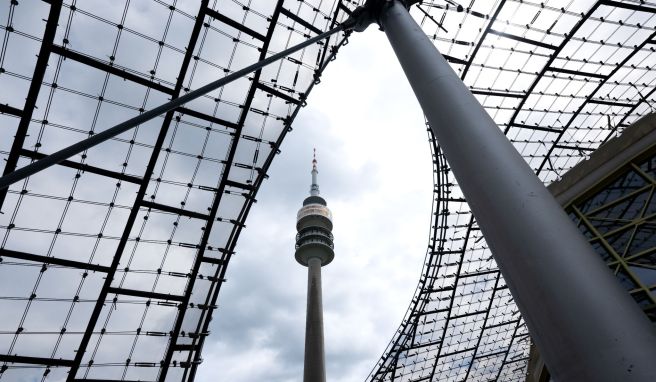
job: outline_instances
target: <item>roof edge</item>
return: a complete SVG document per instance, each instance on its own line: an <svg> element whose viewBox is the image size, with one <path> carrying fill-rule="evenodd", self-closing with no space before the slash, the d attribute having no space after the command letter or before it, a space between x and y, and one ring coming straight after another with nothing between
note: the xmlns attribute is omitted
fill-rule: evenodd
<svg viewBox="0 0 656 382"><path fill-rule="evenodd" d="M656 145L656 113L650 113L641 118L628 127L621 135L611 139L601 146L591 154L590 158L579 163L563 175L561 179L550 184L548 188L560 204L564 206L570 203L577 197L590 189L609 175L644 152Z"/></svg>

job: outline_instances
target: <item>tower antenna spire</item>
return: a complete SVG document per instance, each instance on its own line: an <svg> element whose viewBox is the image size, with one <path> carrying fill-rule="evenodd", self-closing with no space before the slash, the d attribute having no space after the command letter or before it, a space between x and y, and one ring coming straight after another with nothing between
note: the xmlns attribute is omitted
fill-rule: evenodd
<svg viewBox="0 0 656 382"><path fill-rule="evenodd" d="M320 194L318 182L317 178L318 172L317 167L316 152L316 148L314 148L313 151L312 170L311 175L312 173L312 183L310 191L310 195L314 196L318 196Z"/></svg>
<svg viewBox="0 0 656 382"><path fill-rule="evenodd" d="M313 169L316 170L317 163L316 156L316 148L313 148L313 162L312 160L313 165Z"/></svg>

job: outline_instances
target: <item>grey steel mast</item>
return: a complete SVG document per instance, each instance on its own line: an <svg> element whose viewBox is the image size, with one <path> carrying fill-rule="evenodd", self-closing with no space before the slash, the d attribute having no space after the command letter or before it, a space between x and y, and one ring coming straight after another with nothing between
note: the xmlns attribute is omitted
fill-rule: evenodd
<svg viewBox="0 0 656 382"><path fill-rule="evenodd" d="M308 282L306 324L304 368L304 382L325 382L326 378L323 325L321 274L321 267L330 263L334 257L332 229L332 213L327 207L327 203L319 194L319 188L317 180L316 154L313 163L310 196L305 199L302 206L297 215L297 229L295 258L301 264L308 267Z"/></svg>
<svg viewBox="0 0 656 382"><path fill-rule="evenodd" d="M620 286L601 260L542 183L410 15L406 7L417 1L383 0L370 0L355 12L361 16L355 30L361 31L376 21L385 32L413 90L467 200L531 333L555 381L639 381L656 380L656 331L638 306Z"/></svg>

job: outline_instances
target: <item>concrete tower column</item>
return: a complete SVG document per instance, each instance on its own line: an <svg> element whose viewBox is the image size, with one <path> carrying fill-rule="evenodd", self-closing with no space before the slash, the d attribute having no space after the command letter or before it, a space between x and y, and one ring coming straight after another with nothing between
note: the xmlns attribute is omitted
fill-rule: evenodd
<svg viewBox="0 0 656 382"><path fill-rule="evenodd" d="M334 257L332 229L332 215L325 200L319 194L319 187L317 181L318 172L316 167L317 161L313 158L312 181L310 196L305 199L302 206L297 215L296 260L301 264L308 267L308 281L304 370L303 382L325 382L326 378L323 327L321 267L331 262Z"/></svg>
<svg viewBox="0 0 656 382"><path fill-rule="evenodd" d="M322 297L321 276L321 261L318 257L309 258L308 265L308 281L307 304L306 330L305 345L304 370L304 381L308 382L313 381L322 382L326 380L325 365L325 357L323 331Z"/></svg>

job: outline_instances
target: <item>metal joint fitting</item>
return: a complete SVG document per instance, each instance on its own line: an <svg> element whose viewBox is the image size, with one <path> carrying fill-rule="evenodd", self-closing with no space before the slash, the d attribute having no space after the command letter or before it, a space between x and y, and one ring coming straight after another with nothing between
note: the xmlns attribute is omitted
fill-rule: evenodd
<svg viewBox="0 0 656 382"><path fill-rule="evenodd" d="M382 32L384 29L381 20L381 15L396 1L402 4L407 10L412 5L418 2L418 0L367 0L364 5L358 7L352 12L350 16L342 25L345 30L354 30L357 32L362 32L368 28L371 24L375 23L379 25L379 28Z"/></svg>

